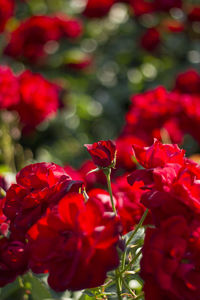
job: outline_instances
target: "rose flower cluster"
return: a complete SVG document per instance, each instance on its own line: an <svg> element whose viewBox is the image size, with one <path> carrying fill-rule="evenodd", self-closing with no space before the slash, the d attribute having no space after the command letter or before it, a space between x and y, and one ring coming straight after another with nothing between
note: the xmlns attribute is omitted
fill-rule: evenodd
<svg viewBox="0 0 200 300"><path fill-rule="evenodd" d="M200 295L199 281L200 279L199 263L200 213L199 187L200 171L200 166L192 161L184 157L184 151L179 149L177 145L168 144L164 145L157 140L155 140L153 145L149 147L133 146L136 158L144 169L134 171L127 179L131 185L141 181L143 184L142 188L144 192L141 197L141 201L150 211L152 215L152 226L146 230L146 234L143 249L143 255L141 263L141 275L144 280L144 285L145 299L149 300L151 299L160 300L164 299L177 300L186 300L199 299Z"/></svg>
<svg viewBox="0 0 200 300"><path fill-rule="evenodd" d="M154 138L175 143L182 143L184 139L184 134L189 134L200 144L199 134L200 122L199 110L200 112L200 74L195 70L192 69L178 75L173 90L168 92L162 85L156 88L140 94L134 95L131 98L131 105L126 115L126 123L117 141L117 145L119 145L119 156L126 148L130 154L132 150L130 146L131 144L150 145ZM123 154L121 157L121 165L126 166L126 169L135 167L133 161L128 162L128 158Z"/></svg>
<svg viewBox="0 0 200 300"><path fill-rule="evenodd" d="M16 76L9 67L5 66L0 66L0 109L13 110L17 112L24 130L27 131L33 130L34 128L46 119L56 113L60 105L59 95L60 93L60 87L52 83L47 80L41 75L37 73L33 73L27 70Z"/></svg>

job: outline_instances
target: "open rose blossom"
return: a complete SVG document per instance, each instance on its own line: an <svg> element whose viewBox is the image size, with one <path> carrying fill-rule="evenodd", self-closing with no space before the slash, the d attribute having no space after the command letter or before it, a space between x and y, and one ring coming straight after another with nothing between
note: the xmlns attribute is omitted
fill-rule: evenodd
<svg viewBox="0 0 200 300"><path fill-rule="evenodd" d="M92 158L94 163L99 167L103 168L110 167L114 165L115 165L116 155L116 147L114 142L110 140L106 141L100 141L93 144L86 144L84 145L87 149Z"/></svg>
<svg viewBox="0 0 200 300"><path fill-rule="evenodd" d="M143 250L143 257L141 263L141 276L145 282L144 284L145 300L188 300L199 299L200 295L200 289L199 285L200 277L199 267L195 264L193 255L194 248L191 252L191 240L190 236L195 236L194 232L187 224L183 216L175 216L164 221L159 228L148 228L146 234ZM194 242L193 246L197 246Z"/></svg>
<svg viewBox="0 0 200 300"><path fill-rule="evenodd" d="M18 104L19 100L20 100L19 93L19 85L17 77L13 74L12 70L7 66L0 66L0 109L9 109L13 107L11 106Z"/></svg>
<svg viewBox="0 0 200 300"><path fill-rule="evenodd" d="M21 121L27 131L34 129L38 125L46 119L50 117L56 113L59 107L59 94L60 90L58 86L52 83L47 80L41 75L36 73L32 73L31 71L27 70L22 73L19 78L20 92L20 101L13 107L18 113Z"/></svg>
<svg viewBox="0 0 200 300"><path fill-rule="evenodd" d="M106 273L111 270L117 267L119 263L117 248L121 227L113 213L105 213L103 205L95 199L91 198L85 203L85 199L81 194L75 193L71 193L62 198L56 207L52 210L48 210L46 216L39 220L39 222L31 228L29 232L30 250L31 254L30 265L33 271L37 273L48 271L49 275L48 280L50 287L57 291L72 290L77 290L96 287L102 285L106 277Z"/></svg>
<svg viewBox="0 0 200 300"><path fill-rule="evenodd" d="M81 185L81 181L73 181L69 175L65 172L63 168L53 163L37 163L25 167L16 175L16 184L12 184L10 188L8 189L4 206L3 211L10 221L10 228L13 233L22 235L41 217L42 217L48 207L57 203L62 196L72 189L78 190Z"/></svg>

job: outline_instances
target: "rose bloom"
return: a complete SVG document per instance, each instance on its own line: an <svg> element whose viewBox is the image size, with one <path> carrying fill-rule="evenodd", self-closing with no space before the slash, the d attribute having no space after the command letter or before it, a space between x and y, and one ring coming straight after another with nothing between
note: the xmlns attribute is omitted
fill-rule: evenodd
<svg viewBox="0 0 200 300"><path fill-rule="evenodd" d="M59 87L45 79L42 75L35 73L31 73L33 72L27 70L22 73L19 77L20 95L20 100L18 104L13 107L18 113L21 121L24 126L25 130L28 131L33 129L42 122L56 113L59 107Z"/></svg>
<svg viewBox="0 0 200 300"><path fill-rule="evenodd" d="M155 3L143 0L137 1L139 0L130 0L130 5L133 10L136 17L138 16L138 17L144 14L148 14L154 12L155 9L154 4Z"/></svg>
<svg viewBox="0 0 200 300"><path fill-rule="evenodd" d="M159 31L155 28L149 28L144 34L141 39L140 44L142 48L150 52L152 52L156 50L160 44L160 35Z"/></svg>
<svg viewBox="0 0 200 300"><path fill-rule="evenodd" d="M200 274L199 270L193 260L193 253L190 247L190 229L182 216L175 216L164 221L159 228L147 228L143 249L143 256L141 262L141 276L144 281L145 300L191 300L200 298L200 290L199 286Z"/></svg>
<svg viewBox="0 0 200 300"><path fill-rule="evenodd" d="M83 15L89 18L101 18L108 14L108 13L115 1L116 0L103 0L99 1L93 0L87 0L87 3L85 8L83 12Z"/></svg>
<svg viewBox="0 0 200 300"><path fill-rule="evenodd" d="M188 20L191 22L200 22L200 6L193 6L191 10L189 11L188 16Z"/></svg>
<svg viewBox="0 0 200 300"><path fill-rule="evenodd" d="M75 19L69 18L65 15L57 16L39 16L33 16L20 23L20 24L11 34L10 41L9 41L4 53L17 59L25 59L32 63L39 62L43 61L47 54L45 51L45 45L49 42L54 41L58 41L62 38L75 38L81 35L82 30L82 26L79 21Z"/></svg>
<svg viewBox="0 0 200 300"><path fill-rule="evenodd" d="M11 282L15 280L17 276L22 275L28 270L28 253L27 248L25 244L19 241L8 240L10 239L4 237L0 239L0 267L1 265L0 272L0 287L2 287Z"/></svg>
<svg viewBox="0 0 200 300"><path fill-rule="evenodd" d="M100 141L93 144L86 144L84 145L91 156L94 163L99 167L106 168L106 167L110 167L113 165L115 165L116 155L116 147L114 142L110 140L106 141Z"/></svg>
<svg viewBox="0 0 200 300"><path fill-rule="evenodd" d="M154 3L157 10L166 11L168 11L173 8L181 8L182 6L182 0L154 0Z"/></svg>
<svg viewBox="0 0 200 300"><path fill-rule="evenodd" d="M197 71L193 69L190 69L185 72L181 73L177 76L175 84L175 88L174 88L176 92L194 94L200 94L200 75Z"/></svg>
<svg viewBox="0 0 200 300"><path fill-rule="evenodd" d="M63 168L53 163L37 163L24 167L16 176L16 184L12 184L10 188L8 189L4 206L3 211L10 221L10 230L15 234L23 237L27 230L40 218L45 214L47 208L57 203L61 197L74 188L75 190L79 190L81 183L80 181L73 181L69 175L65 172Z"/></svg>
<svg viewBox="0 0 200 300"><path fill-rule="evenodd" d="M116 247L118 243L121 227L113 213L105 212L102 204L91 197L86 203L83 195L76 193L65 195L53 210L48 210L46 216L39 220L28 232L29 236L31 258L30 259L30 266L34 272L38 273L45 272L49 272L48 282L51 288L57 291L74 290L78 290L96 287L102 285L106 277L107 272L117 267L119 263L119 259Z"/></svg>
<svg viewBox="0 0 200 300"><path fill-rule="evenodd" d="M19 85L17 77L13 74L12 70L7 66L0 66L0 109L11 109L13 105L16 105L19 101Z"/></svg>
<svg viewBox="0 0 200 300"><path fill-rule="evenodd" d="M0 33L2 33L5 29L6 24L10 17L11 18L13 16L14 10L14 0L0 0Z"/></svg>

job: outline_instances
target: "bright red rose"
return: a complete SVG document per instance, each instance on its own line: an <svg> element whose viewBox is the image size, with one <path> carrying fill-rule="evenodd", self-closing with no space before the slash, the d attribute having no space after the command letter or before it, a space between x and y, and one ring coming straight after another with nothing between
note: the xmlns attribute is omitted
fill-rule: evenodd
<svg viewBox="0 0 200 300"><path fill-rule="evenodd" d="M5 214L11 222L11 231L23 234L45 213L47 208L57 203L61 197L62 197L69 191L73 189L78 190L81 185L81 181L73 181L64 170L63 168L53 163L37 163L24 167L16 176L16 184L12 184L8 191L7 191L5 204L3 210Z"/></svg>
<svg viewBox="0 0 200 300"><path fill-rule="evenodd" d="M196 94L200 94L200 75L196 70L192 69L185 71L177 76L175 86L175 91L182 93Z"/></svg>
<svg viewBox="0 0 200 300"><path fill-rule="evenodd" d="M146 30L146 31L143 35L140 42L141 47L146 50L150 52L152 52L156 50L160 44L161 40L160 39L160 35L159 31L155 28L150 28Z"/></svg>
<svg viewBox="0 0 200 300"><path fill-rule="evenodd" d="M81 194L73 193L67 195L59 202L58 206L51 211L49 210L46 216L40 220L37 224L30 229L29 234L31 258L30 265L33 271L38 273L48 271L49 273L48 282L51 288L57 291L63 291L67 289L72 290L77 290L96 287L102 285L106 277L106 273L118 266L119 260L116 247L119 240L120 227L118 222L113 213L105 213L103 206L100 202L91 197L86 203L84 198Z"/></svg>
<svg viewBox="0 0 200 300"><path fill-rule="evenodd" d="M155 228L147 229L143 250L143 256L141 262L141 275L145 283L144 284L145 299L150 300L154 299L159 300L186 300L199 299L200 295L200 290L199 286L200 274L199 269L194 264L192 260L192 254L189 250L190 234L190 229L182 216L174 217L168 219L162 223L160 228Z"/></svg>
<svg viewBox="0 0 200 300"><path fill-rule="evenodd" d="M114 142L110 140L106 141L100 141L93 144L86 144L84 145L87 149L92 158L94 163L99 167L103 167L104 168L109 167L115 165L116 155L116 147Z"/></svg>
<svg viewBox="0 0 200 300"><path fill-rule="evenodd" d="M21 95L20 101L14 108L18 113L21 121L24 126L26 131L32 130L33 129L42 122L56 113L59 107L59 94L60 90L58 86L50 82L43 77L39 74L35 73L35 74L27 70L21 74L19 78L20 90L20 97Z"/></svg>
<svg viewBox="0 0 200 300"><path fill-rule="evenodd" d="M185 164L184 163L184 157L185 151L180 149L177 144L163 144L157 140L155 138L153 146L147 147L143 147L139 145L133 145L133 147L135 154L136 158L140 164L144 167L149 169L157 167L163 167L165 164L170 163L177 163L181 165Z"/></svg>
<svg viewBox="0 0 200 300"><path fill-rule="evenodd" d="M128 171L129 170L133 170L136 166L136 164L133 158L133 152L132 145L135 144L143 146L145 146L145 145L144 141L138 138L133 135L123 135L117 139L116 142L117 153L116 168L122 168Z"/></svg>
<svg viewBox="0 0 200 300"><path fill-rule="evenodd" d="M12 17L14 12L14 0L0 0L0 33L4 31L6 24L10 17Z"/></svg>
<svg viewBox="0 0 200 300"><path fill-rule="evenodd" d="M0 239L0 267L1 265L0 272L0 287L2 287L7 284L15 280L18 275L22 275L23 274L27 271L28 267L28 253L25 244L19 241L11 241L5 237Z"/></svg>
<svg viewBox="0 0 200 300"><path fill-rule="evenodd" d="M15 76L10 68L6 66L0 66L0 109L9 109L13 107L11 106L18 104L20 98L19 97L19 84L16 76Z"/></svg>
<svg viewBox="0 0 200 300"><path fill-rule="evenodd" d="M89 18L101 18L108 14L108 13L115 1L116 0L103 0L99 1L93 0L87 0L87 2L84 12L83 10L83 15Z"/></svg>
<svg viewBox="0 0 200 300"><path fill-rule="evenodd" d="M143 141L147 144L151 144L154 137L161 139L164 130L173 142L178 142L178 143L182 141L182 129L180 126L180 112L181 114L180 98L178 94L171 92L167 92L164 87L161 86L154 89L141 94L138 94L131 97L131 105L126 117L127 122L124 128L123 133L125 135L133 135Z"/></svg>

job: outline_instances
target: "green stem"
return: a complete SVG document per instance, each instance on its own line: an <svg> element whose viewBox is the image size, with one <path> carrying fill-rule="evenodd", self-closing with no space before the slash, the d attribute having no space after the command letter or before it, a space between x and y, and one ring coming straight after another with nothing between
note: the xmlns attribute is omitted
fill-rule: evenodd
<svg viewBox="0 0 200 300"><path fill-rule="evenodd" d="M128 245L136 234L137 232L140 228L141 227L142 227L144 221L149 211L149 209L146 209L143 215L140 220L140 221L135 228L135 229L129 238L126 243L126 246L128 246Z"/></svg>
<svg viewBox="0 0 200 300"><path fill-rule="evenodd" d="M117 291L118 299L121 300L122 300L121 293L121 285L119 276L118 271L119 270L115 270L115 274L116 282Z"/></svg>
<svg viewBox="0 0 200 300"><path fill-rule="evenodd" d="M131 295L135 298L136 298L136 295L131 289L128 285L128 283L124 280L126 279L122 278L122 281L125 287Z"/></svg>
<svg viewBox="0 0 200 300"><path fill-rule="evenodd" d="M112 208L114 213L115 213L116 216L117 214L117 213L114 203L113 195L112 192L111 181L110 177L111 173L111 168L107 169L104 170L105 177L106 175L107 183L108 191L110 196Z"/></svg>

